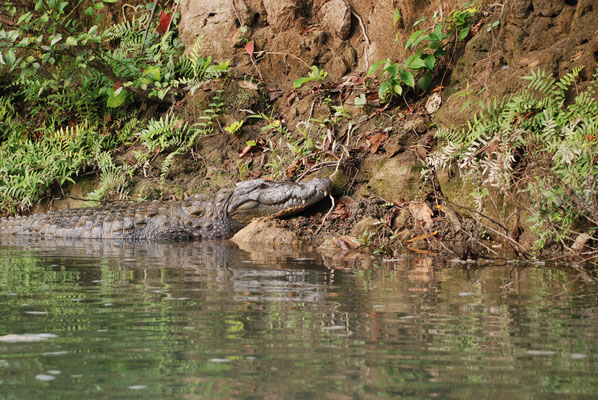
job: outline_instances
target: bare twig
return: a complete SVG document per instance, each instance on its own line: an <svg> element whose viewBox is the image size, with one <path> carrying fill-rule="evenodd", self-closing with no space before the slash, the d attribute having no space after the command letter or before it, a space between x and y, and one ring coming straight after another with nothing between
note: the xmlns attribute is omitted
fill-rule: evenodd
<svg viewBox="0 0 598 400"><path fill-rule="evenodd" d="M335 201L332 195L331 193L329 196L332 204L331 207L327 213L323 218L321 223L317 230L316 229L315 235L318 235L321 230L323 227L326 220L330 214L331 214L335 207Z"/></svg>
<svg viewBox="0 0 598 400"><path fill-rule="evenodd" d="M153 19L158 2L158 0L155 0L151 11L150 17L146 26L142 43L140 50L138 53L138 55L142 54L145 46L145 44L149 30L151 23Z"/></svg>
<svg viewBox="0 0 598 400"><path fill-rule="evenodd" d="M240 26L243 26L243 24L240 18L240 16L236 8L235 4L235 0L232 0L231 3L232 3L232 7Z"/></svg>
<svg viewBox="0 0 598 400"><path fill-rule="evenodd" d="M297 181L301 181L305 176L318 170L324 167L334 165L339 163L336 161L328 161L326 162L322 162L314 165L308 169L298 176Z"/></svg>
<svg viewBox="0 0 598 400"><path fill-rule="evenodd" d="M171 17L169 21L168 26L164 34L165 35L167 35L169 31L172 24L172 21L174 17L174 14L178 11L179 3L177 3L174 9L173 9Z"/></svg>
<svg viewBox="0 0 598 400"><path fill-rule="evenodd" d="M362 31L365 41L364 54L363 52L364 59L366 66L366 70L369 70L370 42L366 27L361 16L350 1L347 0L346 2L351 12L357 19Z"/></svg>
<svg viewBox="0 0 598 400"><path fill-rule="evenodd" d="M289 56L299 61L309 69L311 67L309 64L299 57L293 54L281 52L273 52L264 50L259 52L254 53L256 57L258 57L264 55L278 55Z"/></svg>
<svg viewBox="0 0 598 400"><path fill-rule="evenodd" d="M491 231L502 238L506 239L516 253L524 255L526 257L530 256L519 243L511 237L509 233L507 228L499 222L488 216L472 208L460 205L453 202L445 198L439 198L437 199L442 200L452 205L466 210L470 212L475 213L488 220L500 227L506 232L503 233L486 224L482 224L485 228Z"/></svg>
<svg viewBox="0 0 598 400"><path fill-rule="evenodd" d="M127 16L125 10L127 8L132 8L134 12L135 11L136 11L135 7L129 4L124 4L121 9L122 14L123 18L123 21L127 21Z"/></svg>

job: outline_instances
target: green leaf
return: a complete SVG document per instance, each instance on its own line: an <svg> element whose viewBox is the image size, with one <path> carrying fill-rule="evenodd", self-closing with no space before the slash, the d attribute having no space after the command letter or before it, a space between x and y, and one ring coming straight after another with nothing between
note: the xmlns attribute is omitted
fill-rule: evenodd
<svg viewBox="0 0 598 400"><path fill-rule="evenodd" d="M401 13L399 8L395 8L394 12L393 21L393 25L396 27L398 23L401 18Z"/></svg>
<svg viewBox="0 0 598 400"><path fill-rule="evenodd" d="M14 65L15 61L16 61L16 57L13 51L12 50L8 50L4 55L4 59L7 65L11 66Z"/></svg>
<svg viewBox="0 0 598 400"><path fill-rule="evenodd" d="M28 12L20 16L17 22L17 25L21 25L30 21L32 14L31 12Z"/></svg>
<svg viewBox="0 0 598 400"><path fill-rule="evenodd" d="M417 82L419 87L424 91L427 91L431 84L433 77L431 73L432 72L427 71L423 76L419 78Z"/></svg>
<svg viewBox="0 0 598 400"><path fill-rule="evenodd" d="M399 96L402 94L403 90L402 85L401 87L400 83L395 83L392 88L393 88L393 91L394 95Z"/></svg>
<svg viewBox="0 0 598 400"><path fill-rule="evenodd" d="M404 48L407 49L411 47L412 47L413 43L422 35L425 33L425 30L423 29L415 32L410 36L406 43Z"/></svg>
<svg viewBox="0 0 598 400"><path fill-rule="evenodd" d="M387 62L389 62L389 59L383 59L385 60L381 60L372 65L368 70L367 74L368 76L373 75L380 66Z"/></svg>
<svg viewBox="0 0 598 400"><path fill-rule="evenodd" d="M90 16L93 15L93 7L89 6L91 7L86 8L84 12L84 13L86 16Z"/></svg>
<svg viewBox="0 0 598 400"><path fill-rule="evenodd" d="M153 66L149 66L143 71L143 76L146 77L146 76L154 81L159 81L161 80L161 76L160 69L157 67Z"/></svg>
<svg viewBox="0 0 598 400"><path fill-rule="evenodd" d="M435 36L439 38L438 41L440 41L445 38L446 38L442 33L443 26L442 21L435 26L433 33Z"/></svg>
<svg viewBox="0 0 598 400"><path fill-rule="evenodd" d="M379 88L378 93L379 99L383 102L387 102L391 94L392 84L393 83L389 80L385 80L387 81L382 82Z"/></svg>
<svg viewBox="0 0 598 400"><path fill-rule="evenodd" d="M434 68L436 59L434 55L430 54L424 58L424 62L425 66L428 70L433 70Z"/></svg>
<svg viewBox="0 0 598 400"><path fill-rule="evenodd" d="M436 42L431 41L430 35L423 35L418 38L412 43L412 48L416 48L421 42L425 40L429 42L431 43L426 46L430 46L430 44L434 44Z"/></svg>
<svg viewBox="0 0 598 400"><path fill-rule="evenodd" d="M364 93L361 93L360 96L355 98L354 101L354 105L358 107L362 107L367 103L366 98Z"/></svg>
<svg viewBox="0 0 598 400"><path fill-rule="evenodd" d="M93 7L96 10L101 9L105 6L104 5L100 0L99 2L95 3Z"/></svg>
<svg viewBox="0 0 598 400"><path fill-rule="evenodd" d="M414 29L417 25L418 25L423 22L428 18L424 16L420 18L413 24Z"/></svg>
<svg viewBox="0 0 598 400"><path fill-rule="evenodd" d="M257 146L257 142L254 140L250 140L246 141L246 144L251 147L253 147Z"/></svg>
<svg viewBox="0 0 598 400"><path fill-rule="evenodd" d="M415 86L415 79L413 74L409 71L401 70L400 77L402 82L414 89Z"/></svg>
<svg viewBox="0 0 598 400"><path fill-rule="evenodd" d="M424 68L426 66L419 52L417 52L409 57L405 62L405 68L408 69L418 70Z"/></svg>
<svg viewBox="0 0 598 400"><path fill-rule="evenodd" d="M50 44L51 46L57 43L61 40L62 40L62 35L58 34L57 34L49 37L48 39L50 39Z"/></svg>
<svg viewBox="0 0 598 400"><path fill-rule="evenodd" d="M66 7L67 5L68 7L69 3L65 1L59 4L58 11L62 13Z"/></svg>
<svg viewBox="0 0 598 400"><path fill-rule="evenodd" d="M300 88L302 85L308 82L317 79L313 77L302 77L297 79L293 82L293 88L296 89Z"/></svg>
<svg viewBox="0 0 598 400"><path fill-rule="evenodd" d="M105 3L114 3L119 0L101 0Z"/></svg>
<svg viewBox="0 0 598 400"><path fill-rule="evenodd" d="M464 40L468 35L469 33L470 28L468 27L467 27L460 30L457 36L457 40L460 41Z"/></svg>
<svg viewBox="0 0 598 400"><path fill-rule="evenodd" d="M487 32L489 32L497 26L499 25L500 21L498 20L490 24L489 25L487 28Z"/></svg>
<svg viewBox="0 0 598 400"><path fill-rule="evenodd" d="M71 46L75 46L77 45L77 41L74 37L70 36L66 38L66 44L70 45Z"/></svg>
<svg viewBox="0 0 598 400"><path fill-rule="evenodd" d="M384 72L388 73L390 76L395 77L397 76L399 71L399 67L397 63L391 63L393 64L389 64L385 69Z"/></svg>
<svg viewBox="0 0 598 400"><path fill-rule="evenodd" d="M230 125L224 128L224 130L234 135L235 134L240 130L244 123L244 121L242 120L240 121L236 121L234 122Z"/></svg>
<svg viewBox="0 0 598 400"><path fill-rule="evenodd" d="M123 104L126 99L126 92L120 88L119 87L118 93L112 89L109 90L109 96L107 100L107 107L111 108L115 108L119 107Z"/></svg>

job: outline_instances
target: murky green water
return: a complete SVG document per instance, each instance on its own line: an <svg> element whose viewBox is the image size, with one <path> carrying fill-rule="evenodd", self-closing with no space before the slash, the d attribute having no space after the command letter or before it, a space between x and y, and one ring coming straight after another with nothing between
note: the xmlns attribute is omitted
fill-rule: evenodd
<svg viewBox="0 0 598 400"><path fill-rule="evenodd" d="M119 399L123 398L190 399L200 398L335 399L367 398L516 399L598 399L598 285L581 273L534 266L490 266L482 269L427 259L408 259L380 265L337 261L329 269L311 252L244 251L229 243L130 244L60 241L0 243L0 399Z"/></svg>

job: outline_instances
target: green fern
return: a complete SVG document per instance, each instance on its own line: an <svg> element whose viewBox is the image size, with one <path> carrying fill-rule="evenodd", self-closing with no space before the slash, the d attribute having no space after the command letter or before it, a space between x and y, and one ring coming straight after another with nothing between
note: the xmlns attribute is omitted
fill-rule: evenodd
<svg viewBox="0 0 598 400"><path fill-rule="evenodd" d="M598 83L596 74L587 89L577 95L571 104L566 103L567 93L573 86L582 68L577 68L557 80L543 70L533 71L522 79L530 81L527 90L500 102L496 106L473 118L463 130L443 129L436 134L445 144L428 157L427 164L433 168L444 168L455 161L465 176L481 185L494 186L507 196L521 192L521 179L525 179L523 186L538 207L531 219L535 231L539 234L538 248L556 239L574 239L568 234L576 228L594 230L598 229L596 214L598 207L598 104L594 93Z"/></svg>

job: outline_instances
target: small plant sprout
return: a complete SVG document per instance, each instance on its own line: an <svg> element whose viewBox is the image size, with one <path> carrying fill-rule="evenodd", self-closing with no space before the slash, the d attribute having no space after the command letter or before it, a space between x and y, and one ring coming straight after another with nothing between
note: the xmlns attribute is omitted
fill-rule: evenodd
<svg viewBox="0 0 598 400"><path fill-rule="evenodd" d="M324 82L327 76L327 72L321 69L314 65L315 66L311 66L311 71L309 72L307 77L303 77L296 79L293 83L293 88L296 89L300 88L303 85L308 82L315 80L318 82Z"/></svg>
<svg viewBox="0 0 598 400"><path fill-rule="evenodd" d="M236 135L240 130L244 123L244 121L242 120L240 121L236 121L234 122L230 125L224 128L224 130L233 135Z"/></svg>

